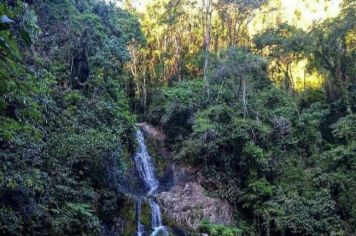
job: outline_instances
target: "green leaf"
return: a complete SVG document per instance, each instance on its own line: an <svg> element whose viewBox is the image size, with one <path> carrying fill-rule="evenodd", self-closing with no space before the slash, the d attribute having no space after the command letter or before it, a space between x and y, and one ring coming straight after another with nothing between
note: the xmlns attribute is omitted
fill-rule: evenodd
<svg viewBox="0 0 356 236"><path fill-rule="evenodd" d="M32 43L31 37L30 36L27 32L23 30L19 30L19 34L20 32L21 37L28 46L30 46Z"/></svg>
<svg viewBox="0 0 356 236"><path fill-rule="evenodd" d="M11 25L9 24L0 22L0 31L2 31L9 30L11 27Z"/></svg>
<svg viewBox="0 0 356 236"><path fill-rule="evenodd" d="M11 48L10 47L7 43L5 39L1 37L0 38L0 48L2 48L6 50L8 52L9 52Z"/></svg>
<svg viewBox="0 0 356 236"><path fill-rule="evenodd" d="M76 212L83 215L90 217L94 216L93 215L92 213L91 206L89 204L81 203L67 203L66 205L71 209Z"/></svg>

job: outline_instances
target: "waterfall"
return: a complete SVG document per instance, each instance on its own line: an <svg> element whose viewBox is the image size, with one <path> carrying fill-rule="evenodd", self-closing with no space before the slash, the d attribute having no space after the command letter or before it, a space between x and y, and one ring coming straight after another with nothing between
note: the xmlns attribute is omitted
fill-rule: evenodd
<svg viewBox="0 0 356 236"><path fill-rule="evenodd" d="M144 233L144 227L141 222L141 218L142 204L141 199L137 199L136 202L135 211L136 209L136 214L137 230L137 236L142 236Z"/></svg>
<svg viewBox="0 0 356 236"><path fill-rule="evenodd" d="M152 230L151 236L161 235L168 236L168 232L166 228L162 223L162 220L160 207L153 196L154 192L156 191L159 186L159 182L155 176L154 167L152 163L152 159L147 150L147 146L145 145L145 141L144 136L142 131L138 129L136 132L136 138L138 143L138 147L134 157L135 165L140 177L144 183L147 190L146 194L149 204L151 211L151 224ZM144 234L144 228L140 221L141 209L141 200L137 200L136 204L137 224L137 236L140 236Z"/></svg>

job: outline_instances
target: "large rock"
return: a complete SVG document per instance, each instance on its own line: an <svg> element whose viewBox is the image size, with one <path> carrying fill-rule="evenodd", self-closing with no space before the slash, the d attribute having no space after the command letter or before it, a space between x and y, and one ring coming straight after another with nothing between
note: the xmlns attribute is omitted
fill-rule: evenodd
<svg viewBox="0 0 356 236"><path fill-rule="evenodd" d="M150 125L145 122L141 123L137 123L136 125L142 129L149 137L161 142L164 142L166 138L166 135L161 131L155 127L154 127Z"/></svg>
<svg viewBox="0 0 356 236"><path fill-rule="evenodd" d="M217 198L212 198L205 195L205 191L201 184L204 182L199 170L202 168L174 163L171 154L164 145L166 138L165 134L158 129L146 123L141 123L136 125L143 130L149 139L148 140L148 144L151 139L153 145L154 151L166 160L170 162L169 167L169 175L164 175L160 180L160 185L163 186L167 185L167 188L160 189L162 192L156 195L157 199L161 206L163 213L179 227L192 231L196 230L203 219L208 219L211 223L218 224L229 225L233 223L233 208L226 202ZM154 158L156 166L159 164L159 158ZM165 184L165 182L172 182L173 186L172 188L170 184Z"/></svg>
<svg viewBox="0 0 356 236"><path fill-rule="evenodd" d="M168 192L163 192L157 195L157 198L165 215L180 226L189 230L196 230L203 219L208 219L211 223L228 225L233 223L233 208L227 203L220 199L208 197L204 194L204 188L195 180L184 182L182 182L175 186Z"/></svg>

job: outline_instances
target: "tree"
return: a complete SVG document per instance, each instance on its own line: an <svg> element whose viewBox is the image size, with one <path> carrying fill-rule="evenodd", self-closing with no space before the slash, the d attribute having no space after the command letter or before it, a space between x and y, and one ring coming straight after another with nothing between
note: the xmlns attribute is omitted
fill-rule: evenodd
<svg viewBox="0 0 356 236"><path fill-rule="evenodd" d="M102 225L114 225L113 220L123 206L116 202L117 193L122 186L125 163L124 159L129 156L133 146L132 134L135 121L135 117L129 112L128 100L124 90L127 79L124 64L130 59L126 46L133 39L140 41L141 33L137 19L127 12L100 1L65 1L35 1L30 5L21 1L1 1L0 6L1 17L0 28L0 183L0 235L40 234L61 235L101 234Z"/></svg>
<svg viewBox="0 0 356 236"><path fill-rule="evenodd" d="M356 18L354 14L356 7L354 2L345 2L342 10L338 17L323 22L314 26L310 33L310 41L313 42L309 52L311 53L312 57L311 65L324 72L326 72L327 80L326 82L327 96L330 102L341 100L345 107L348 113L352 113L352 100L356 78L355 77L355 66L356 50L354 37L355 35L355 25L354 23Z"/></svg>
<svg viewBox="0 0 356 236"><path fill-rule="evenodd" d="M265 61L259 57L252 54L248 52L248 50L235 47L231 47L226 50L225 54L213 69L213 78L220 83L228 83L235 90L235 94L236 98L241 101L243 109L243 114L248 117L248 94L252 87L259 86L263 86L266 82L265 72L266 66Z"/></svg>
<svg viewBox="0 0 356 236"><path fill-rule="evenodd" d="M278 78L278 74L282 73L282 82L283 86L287 91L294 92L294 82L292 71L292 63L297 62L303 58L307 55L307 51L308 39L306 32L302 30L286 24L280 24L277 28L273 28L266 30L266 31L255 36L254 41L256 48L260 50L262 54L270 59L270 69L274 78Z"/></svg>
<svg viewBox="0 0 356 236"><path fill-rule="evenodd" d="M257 14L259 9L268 1L264 0L219 0L217 4L217 8L223 29L227 29L227 45L231 46L234 45L248 45L244 41L247 36L247 28L250 22L254 19Z"/></svg>
<svg viewBox="0 0 356 236"><path fill-rule="evenodd" d="M203 76L205 83L207 98L209 99L210 95L210 91L208 79L208 73L207 75L209 64L210 45L211 43L211 32L212 16L213 8L212 4L212 0L202 0L203 12L203 23L204 43L204 51L205 49L204 56L204 63Z"/></svg>

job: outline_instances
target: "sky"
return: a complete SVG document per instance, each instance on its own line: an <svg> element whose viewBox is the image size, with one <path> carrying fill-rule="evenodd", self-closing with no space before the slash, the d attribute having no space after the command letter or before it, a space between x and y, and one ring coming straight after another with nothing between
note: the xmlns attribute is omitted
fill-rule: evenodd
<svg viewBox="0 0 356 236"><path fill-rule="evenodd" d="M290 15L290 16L294 15L296 9L299 9L302 13L302 18L307 22L311 22L315 20L321 20L327 17L333 17L337 15L339 11L339 6L342 0L282 0L282 8L286 16ZM138 11L143 12L146 5L156 0L131 0L131 3ZM109 1L113 1L118 3L118 5L122 5L123 0L106 0ZM325 11L323 2L329 2L327 10ZM196 1L202 1L198 0Z"/></svg>
<svg viewBox="0 0 356 236"><path fill-rule="evenodd" d="M317 3L317 1L312 1L308 0L304 1L300 0L282 0L282 3L286 11L287 12L293 14L294 9L301 9L303 17L312 20L318 20L326 18L328 16L335 16L338 14L339 10L339 4L343 1L341 0L331 0L329 4L328 8L325 12L321 4L326 1L324 0L319 0L320 3ZM309 5L309 9L307 11L307 5Z"/></svg>
<svg viewBox="0 0 356 236"><path fill-rule="evenodd" d="M149 3L155 1L153 0L132 0L132 4L138 11L142 11L144 10L146 5Z"/></svg>
<svg viewBox="0 0 356 236"><path fill-rule="evenodd" d="M286 10L291 9L295 9L298 7L302 7L306 4L303 2L315 2L315 0L289 0L282 0L283 4L286 8ZM132 0L132 5L136 8L141 11L143 11L146 5L155 0ZM312 13L306 13L313 19L320 19L325 17L325 14L322 13L322 9L318 8L315 13L311 14ZM331 0L331 9L337 9L339 4L343 1L341 0ZM119 2L122 0L117 0L115 1ZM323 2L322 0L320 1Z"/></svg>
<svg viewBox="0 0 356 236"><path fill-rule="evenodd" d="M132 6L133 6L139 11L144 11L145 7L148 3L155 1L153 0L131 0L131 2ZM125 0L106 0L104 1L111 2L116 2L117 5L122 6L124 1Z"/></svg>

